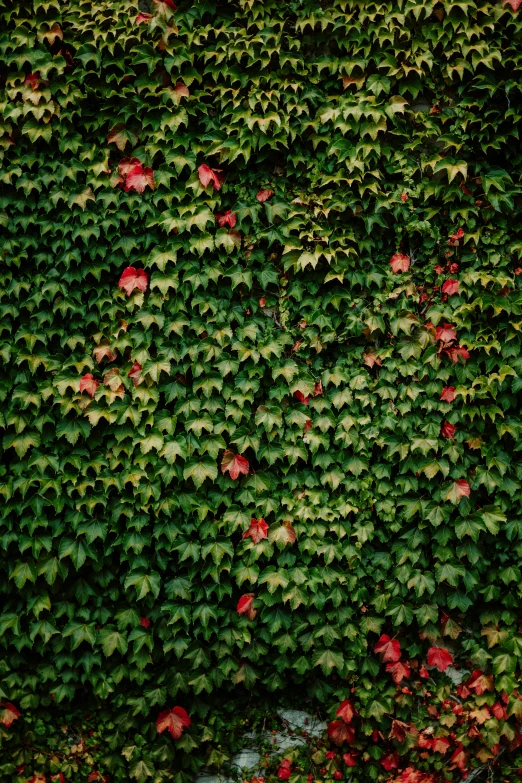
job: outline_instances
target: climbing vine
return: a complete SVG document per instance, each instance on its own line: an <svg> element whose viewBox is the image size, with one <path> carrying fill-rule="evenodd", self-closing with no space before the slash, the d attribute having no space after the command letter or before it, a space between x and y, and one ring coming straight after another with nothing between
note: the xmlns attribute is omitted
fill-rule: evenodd
<svg viewBox="0 0 522 783"><path fill-rule="evenodd" d="M522 765L521 500L522 361L521 2L383 0L180 0L0 0L0 359L1 439L0 578L0 778L15 783L145 781L187 783L203 768L232 776L231 758L248 736L262 750L260 766L247 778L308 783L329 780L451 783L465 779L511 780ZM281 753L267 750L284 708L306 709L326 723L325 731Z"/></svg>

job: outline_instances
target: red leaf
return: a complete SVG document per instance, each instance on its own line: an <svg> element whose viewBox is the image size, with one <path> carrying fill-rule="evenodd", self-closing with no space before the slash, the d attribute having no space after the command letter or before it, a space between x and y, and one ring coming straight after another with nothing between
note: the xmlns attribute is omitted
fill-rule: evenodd
<svg viewBox="0 0 522 783"><path fill-rule="evenodd" d="M222 176L220 176L219 170L215 170L211 168L206 164L202 164L198 169L199 178L202 185L206 188L211 181L212 181L214 190L221 190Z"/></svg>
<svg viewBox="0 0 522 783"><path fill-rule="evenodd" d="M148 618L142 617L141 617L139 622L140 626L145 627L143 628L148 629L151 624L151 622Z"/></svg>
<svg viewBox="0 0 522 783"><path fill-rule="evenodd" d="M355 730L353 726L347 724L343 721L339 720L329 722L328 727L328 736L338 745L342 745L344 742L353 743L355 739Z"/></svg>
<svg viewBox="0 0 522 783"><path fill-rule="evenodd" d="M126 176L125 185L124 189L126 192L134 190L141 194L148 185L153 191L156 186L153 170L149 167L143 167L141 163L136 163L128 172Z"/></svg>
<svg viewBox="0 0 522 783"><path fill-rule="evenodd" d="M24 81L24 86L30 86L34 91L38 88L42 80L41 79L38 70L37 72L28 74Z"/></svg>
<svg viewBox="0 0 522 783"><path fill-rule="evenodd" d="M254 544L258 544L263 539L268 538L268 525L263 518L257 519L252 517L249 529L245 532L243 534L242 538L245 539L249 537L251 538Z"/></svg>
<svg viewBox="0 0 522 783"><path fill-rule="evenodd" d="M118 166L118 170L121 178L125 179L128 173L136 166L141 164L138 158L133 158L125 157L119 162Z"/></svg>
<svg viewBox="0 0 522 783"><path fill-rule="evenodd" d="M467 480L463 479L455 480L456 493L459 498L466 497L470 497L470 486Z"/></svg>
<svg viewBox="0 0 522 783"><path fill-rule="evenodd" d="M156 726L158 733L162 733L167 729L174 739L178 739L182 734L185 727L189 727L191 724L191 720L186 710L176 705L172 710L165 710L160 713L156 721Z"/></svg>
<svg viewBox="0 0 522 783"><path fill-rule="evenodd" d="M291 762L287 759L282 759L277 773L280 780L288 780L290 776L291 772Z"/></svg>
<svg viewBox="0 0 522 783"><path fill-rule="evenodd" d="M496 702L492 707L492 712L494 716L498 720L507 720L507 712L504 706L500 702Z"/></svg>
<svg viewBox="0 0 522 783"><path fill-rule="evenodd" d="M148 277L143 269L137 269L131 266L124 270L120 278L118 285L120 289L124 290L129 297L135 288L136 289L143 292L147 289Z"/></svg>
<svg viewBox="0 0 522 783"><path fill-rule="evenodd" d="M380 638L374 647L374 652L382 655L382 662L395 662L399 660L401 656L400 642L395 639L392 640L388 635L384 634Z"/></svg>
<svg viewBox="0 0 522 783"><path fill-rule="evenodd" d="M144 12L140 12L136 18L135 20L135 24L148 23L152 20L153 16L154 15Z"/></svg>
<svg viewBox="0 0 522 783"><path fill-rule="evenodd" d="M467 687L474 690L476 694L480 696L486 691L492 691L494 688L494 679L493 675L485 675L479 670L474 670L472 674L466 682Z"/></svg>
<svg viewBox="0 0 522 783"><path fill-rule="evenodd" d="M95 395L96 391L100 384L100 381L94 378L92 374L88 373L81 377L79 386L80 392L86 391L92 399Z"/></svg>
<svg viewBox="0 0 522 783"><path fill-rule="evenodd" d="M450 242L454 243L455 242L464 237L465 233L463 229L459 228L450 238Z"/></svg>
<svg viewBox="0 0 522 783"><path fill-rule="evenodd" d="M459 290L459 280L448 279L443 283L442 288L442 292L450 296L457 294Z"/></svg>
<svg viewBox="0 0 522 783"><path fill-rule="evenodd" d="M138 362L134 362L127 376L132 379L133 382L136 387L140 384L141 380L142 365Z"/></svg>
<svg viewBox="0 0 522 783"><path fill-rule="evenodd" d="M270 189L263 189L259 190L256 196L257 200L261 203L262 203L269 199L274 195L274 191Z"/></svg>
<svg viewBox="0 0 522 783"><path fill-rule="evenodd" d="M431 647L428 652L428 666L435 666L439 671L443 672L453 663L453 657L446 648Z"/></svg>
<svg viewBox="0 0 522 783"><path fill-rule="evenodd" d="M163 4L169 7L172 11L176 11L177 7L173 1L174 0L154 0L154 1L157 5L161 5Z"/></svg>
<svg viewBox="0 0 522 783"><path fill-rule="evenodd" d="M458 361L459 356L464 360L468 359L470 355L467 349L458 345L449 348L445 348L444 351L451 359L455 365Z"/></svg>
<svg viewBox="0 0 522 783"><path fill-rule="evenodd" d="M393 681L397 684L401 682L403 678L408 678L411 672L409 665L399 661L395 663L388 663L386 666L386 671L392 674Z"/></svg>
<svg viewBox="0 0 522 783"><path fill-rule="evenodd" d="M466 754L462 745L459 745L450 758L450 762L456 765L457 768L463 771L466 770L466 766L467 760Z"/></svg>
<svg viewBox="0 0 522 783"><path fill-rule="evenodd" d="M517 11L518 9L522 4L522 0L503 0L503 5L510 5L510 7L514 10L512 11Z"/></svg>
<svg viewBox="0 0 522 783"><path fill-rule="evenodd" d="M355 715L355 709L353 705L349 699L345 699L338 708L336 712L336 717L338 717L345 721L345 723L350 723Z"/></svg>
<svg viewBox="0 0 522 783"><path fill-rule="evenodd" d="M300 390L298 390L294 392L294 397L302 403L308 406L310 397L309 396L305 396Z"/></svg>
<svg viewBox="0 0 522 783"><path fill-rule="evenodd" d="M450 423L445 421L441 428L441 436L447 439L454 440L454 435L456 427Z"/></svg>
<svg viewBox="0 0 522 783"><path fill-rule="evenodd" d="M399 754L395 751L391 751L380 759L380 762L386 771L390 771L399 767Z"/></svg>
<svg viewBox="0 0 522 783"><path fill-rule="evenodd" d="M215 217L220 227L223 227L227 225L231 228L235 226L237 221L237 217L236 213L229 210L220 213L216 213Z"/></svg>
<svg viewBox="0 0 522 783"><path fill-rule="evenodd" d="M253 603L255 595L256 594L251 593L245 594L239 599L237 606L237 610L238 614L246 614L251 621L255 618L257 611L253 607Z"/></svg>
<svg viewBox="0 0 522 783"><path fill-rule="evenodd" d="M17 720L20 715L20 711L10 702L7 702L0 707L0 723L9 728L15 720Z"/></svg>
<svg viewBox="0 0 522 783"><path fill-rule="evenodd" d="M224 453L221 464L221 469L223 474L228 471L231 478L234 480L238 478L240 474L248 475L249 471L249 463L247 459L227 449Z"/></svg>
<svg viewBox="0 0 522 783"><path fill-rule="evenodd" d="M448 343L457 339L456 329L453 325L449 324L445 324L441 327L436 327L436 339L441 342Z"/></svg>
<svg viewBox="0 0 522 783"><path fill-rule="evenodd" d="M405 272L409 269L410 265L410 258L402 253L397 253L392 256L390 261L390 265L394 273Z"/></svg>
<svg viewBox="0 0 522 783"><path fill-rule="evenodd" d="M350 753L345 753L347 754L343 754L343 760L346 766L348 767L352 767L356 765L356 761Z"/></svg>
<svg viewBox="0 0 522 783"><path fill-rule="evenodd" d="M52 781L53 780L57 780L61 783L66 783L66 779L62 771L58 773L50 776Z"/></svg>
<svg viewBox="0 0 522 783"><path fill-rule="evenodd" d="M450 403L454 401L455 397L455 388L451 386L443 388L440 398L442 402L443 401Z"/></svg>
<svg viewBox="0 0 522 783"><path fill-rule="evenodd" d="M429 673L425 666L421 666L421 667L419 671L419 676L424 679L425 679L429 678Z"/></svg>
<svg viewBox="0 0 522 783"><path fill-rule="evenodd" d="M312 421L311 419L307 419L305 422L304 431L304 436L312 427Z"/></svg>
<svg viewBox="0 0 522 783"><path fill-rule="evenodd" d="M408 194L406 193L402 193L400 197L403 202L406 202L408 199Z"/></svg>
<svg viewBox="0 0 522 783"><path fill-rule="evenodd" d="M323 382L319 381L315 383L313 395L314 397L318 396L323 395L323 388L322 383Z"/></svg>

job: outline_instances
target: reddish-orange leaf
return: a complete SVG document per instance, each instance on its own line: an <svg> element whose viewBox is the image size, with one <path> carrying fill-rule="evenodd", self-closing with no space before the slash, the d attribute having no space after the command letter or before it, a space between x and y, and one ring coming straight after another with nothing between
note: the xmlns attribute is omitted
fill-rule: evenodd
<svg viewBox="0 0 522 783"><path fill-rule="evenodd" d="M446 294L449 296L451 296L459 293L459 280L449 279L443 283L442 288L442 293Z"/></svg>
<svg viewBox="0 0 522 783"><path fill-rule="evenodd" d="M433 647L429 649L427 658L428 666L435 666L439 671L444 672L453 662L453 657L447 649L440 647Z"/></svg>
<svg viewBox="0 0 522 783"><path fill-rule="evenodd" d="M405 272L409 269L410 265L410 259L408 256L401 253L395 253L390 260L390 265L394 273Z"/></svg>
<svg viewBox="0 0 522 783"><path fill-rule="evenodd" d="M133 383L136 388L141 382L141 378L142 366L139 362L134 362L127 376L132 379Z"/></svg>
<svg viewBox="0 0 522 783"><path fill-rule="evenodd" d="M345 753L344 755L343 753L343 760L346 766L348 767L352 767L356 765L356 760L353 756L353 755L349 753Z"/></svg>
<svg viewBox="0 0 522 783"><path fill-rule="evenodd" d="M160 713L156 721L156 726L158 733L162 733L167 729L174 739L179 739L183 732L184 728L191 726L191 720L188 714L184 708L176 706L171 710L165 710Z"/></svg>
<svg viewBox="0 0 522 783"><path fill-rule="evenodd" d="M220 175L220 170L212 169L207 164L202 164L198 169L198 173L201 184L206 188L210 182L213 182L213 190L221 190L222 178Z"/></svg>
<svg viewBox="0 0 522 783"><path fill-rule="evenodd" d="M253 606L253 603L255 595L253 593L243 594L239 600L237 606L237 610L238 614L246 614L249 619L253 620L257 613Z"/></svg>
<svg viewBox="0 0 522 783"><path fill-rule="evenodd" d="M126 268L123 272L118 283L120 289L124 290L129 297L135 288L142 292L143 292L147 289L148 281L148 277L143 269L137 269L131 266Z"/></svg>
<svg viewBox="0 0 522 783"><path fill-rule="evenodd" d="M247 459L237 454L227 448L223 455L221 466L222 473L229 472L230 477L234 480L238 478L240 474L248 475L249 471L249 463Z"/></svg>
<svg viewBox="0 0 522 783"><path fill-rule="evenodd" d="M231 229L235 226L237 221L237 214L229 209L220 213L216 213L215 217L220 227L224 227L228 225Z"/></svg>
<svg viewBox="0 0 522 783"><path fill-rule="evenodd" d="M314 387L314 391L313 395L314 397L323 395L323 388L322 383L321 381L317 381Z"/></svg>
<svg viewBox="0 0 522 783"><path fill-rule="evenodd" d="M446 343L453 341L457 339L456 328L451 324L446 323L442 326L436 328L436 340Z"/></svg>
<svg viewBox="0 0 522 783"><path fill-rule="evenodd" d="M442 423L441 432L441 436L447 439L454 440L454 434L457 427L446 421Z"/></svg>
<svg viewBox="0 0 522 783"><path fill-rule="evenodd" d="M456 365L460 356L464 361L468 359L470 355L467 349L458 345L456 345L450 348L445 348L444 351L451 359Z"/></svg>
<svg viewBox="0 0 522 783"><path fill-rule="evenodd" d="M442 402L443 401L450 403L454 401L455 397L455 388L451 386L443 388L440 398Z"/></svg>
<svg viewBox="0 0 522 783"><path fill-rule="evenodd" d="M493 691L494 687L494 675L485 675L479 670L474 670L470 678L466 682L466 684L469 688L474 690L477 695L481 695L486 691Z"/></svg>
<svg viewBox="0 0 522 783"><path fill-rule="evenodd" d="M329 722L328 727L328 736L338 745L342 745L344 742L353 743L355 739L355 730L353 726L347 724L343 721L339 720Z"/></svg>
<svg viewBox="0 0 522 783"><path fill-rule="evenodd" d="M380 760L381 765L382 765L386 771L390 771L399 767L399 754L395 751L390 751L384 756Z"/></svg>
<svg viewBox="0 0 522 783"><path fill-rule="evenodd" d="M257 519L252 517L249 529L245 532L243 534L242 538L245 539L249 537L251 538L254 544L258 544L263 539L268 538L268 525L263 518Z"/></svg>
<svg viewBox="0 0 522 783"><path fill-rule="evenodd" d="M392 677L395 683L398 684L405 678L409 678L411 671L409 665L400 661L393 663L388 663L386 666L386 671L392 674Z"/></svg>
<svg viewBox="0 0 522 783"><path fill-rule="evenodd" d="M263 189L259 190L256 196L257 200L261 203L262 203L269 199L274 195L274 191L270 189Z"/></svg>
<svg viewBox="0 0 522 783"><path fill-rule="evenodd" d="M114 361L117 357L118 353L116 349L113 352L109 345L99 345L94 348L93 353L99 365L105 356L108 360L110 362Z"/></svg>
<svg viewBox="0 0 522 783"><path fill-rule="evenodd" d="M382 662L395 662L399 660L401 656L400 642L395 639L391 639L388 635L383 634L374 647L374 652L382 655Z"/></svg>
<svg viewBox="0 0 522 783"><path fill-rule="evenodd" d="M100 384L100 381L94 378L94 377L90 372L81 377L79 386L80 392L86 391L92 399L95 395L96 391Z"/></svg>
<svg viewBox="0 0 522 783"><path fill-rule="evenodd" d="M443 737L439 737L434 739L433 737L432 746L433 751L443 754L445 754L450 747L451 743L447 738Z"/></svg>
<svg viewBox="0 0 522 783"><path fill-rule="evenodd" d="M403 202L406 202L408 199L408 194L404 192L405 193L402 193L400 197Z"/></svg>
<svg viewBox="0 0 522 783"><path fill-rule="evenodd" d="M429 673L425 666L421 666L421 667L419 670L419 676L424 679L430 678L429 677Z"/></svg>
<svg viewBox="0 0 522 783"><path fill-rule="evenodd" d="M449 761L453 764L459 769L463 771L466 770L467 762L467 757L462 744L456 748Z"/></svg>
<svg viewBox="0 0 522 783"><path fill-rule="evenodd" d="M164 5L168 7L173 11L177 11L177 7L173 0L154 0L155 3L160 6Z"/></svg>
<svg viewBox="0 0 522 783"><path fill-rule="evenodd" d="M148 23L153 19L153 15L149 13L144 12L140 12L136 18L135 20L135 24Z"/></svg>
<svg viewBox="0 0 522 783"><path fill-rule="evenodd" d="M46 783L46 776L42 774L35 774L30 778L28 779L27 783Z"/></svg>
<svg viewBox="0 0 522 783"><path fill-rule="evenodd" d="M15 720L17 720L20 715L20 711L10 702L7 702L0 706L0 723L9 728Z"/></svg>
<svg viewBox="0 0 522 783"><path fill-rule="evenodd" d="M503 5L508 5L514 10L512 11L517 11L522 4L522 0L503 0Z"/></svg>
<svg viewBox="0 0 522 783"><path fill-rule="evenodd" d="M346 723L350 723L355 715L355 709L351 701L347 699L345 699L338 708L336 712L336 717L338 717L345 721Z"/></svg>

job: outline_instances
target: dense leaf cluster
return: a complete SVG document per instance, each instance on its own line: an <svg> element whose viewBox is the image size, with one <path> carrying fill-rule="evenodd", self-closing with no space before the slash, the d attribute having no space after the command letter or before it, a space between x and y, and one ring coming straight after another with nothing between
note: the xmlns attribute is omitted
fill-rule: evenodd
<svg viewBox="0 0 522 783"><path fill-rule="evenodd" d="M372 652L380 634L399 635L409 675L424 663L432 646L452 650L454 679L435 677L446 691L478 669L495 679L483 699L499 704L483 744L516 747L519 715L521 514L522 264L521 114L522 17L518 2L379 0L183 0L177 9L171 0L0 0L1 292L2 505L0 511L0 686L7 712L1 773L16 781L61 770L36 740L64 712L85 706L108 721L110 751L96 763L118 780L170 779L183 767L197 769L229 719L219 711L253 689L252 705L268 693L304 695L331 710L353 690L359 741L400 743L400 764L383 768L378 751L369 754L364 775L384 779L406 768L413 741L389 733L395 709L410 722L430 697L421 681L411 699ZM152 743L157 715L177 704L193 721L175 743L166 733ZM458 765L415 756L422 769L457 780L475 753ZM451 739L453 754L476 740L466 726ZM66 772L86 779L80 758ZM133 738L146 725L151 747ZM22 713L8 729L11 706Z"/></svg>

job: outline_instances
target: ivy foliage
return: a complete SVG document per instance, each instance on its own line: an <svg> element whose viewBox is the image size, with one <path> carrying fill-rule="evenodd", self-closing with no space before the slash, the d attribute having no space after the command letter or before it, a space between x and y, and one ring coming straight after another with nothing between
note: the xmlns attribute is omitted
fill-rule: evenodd
<svg viewBox="0 0 522 783"><path fill-rule="evenodd" d="M98 767L119 779L188 780L226 729L221 705L293 691L333 709L354 688L360 738L389 734L399 684L371 652L382 633L400 637L407 660L425 663L429 647L450 648L457 672L484 671L507 704L491 718L487 746L517 742L519 703L522 526L520 453L522 368L521 114L522 19L519 0L442 2L330 0L180 0L139 0L0 0L0 141L2 478L0 537L0 663L6 749L0 769L11 781L60 771L37 746L34 731L85 705L119 729ZM147 762L127 750L129 732L155 733L156 715L178 703L193 720L176 743L163 734ZM364 770L373 779L389 777L373 754ZM454 763L443 774L455 781L464 767ZM455 734L452 751L474 738ZM85 780L80 762L66 774ZM417 715L413 696L402 717Z"/></svg>

